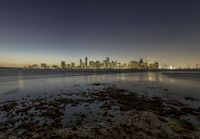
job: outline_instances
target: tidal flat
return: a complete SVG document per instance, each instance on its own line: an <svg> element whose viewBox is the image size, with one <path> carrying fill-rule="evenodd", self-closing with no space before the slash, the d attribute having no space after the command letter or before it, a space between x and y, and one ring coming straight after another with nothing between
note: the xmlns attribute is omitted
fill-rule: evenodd
<svg viewBox="0 0 200 139"><path fill-rule="evenodd" d="M42 75L34 72L29 75L19 72L21 74L8 74L4 71L1 71L0 82L0 138L5 139L30 139L41 139L88 138L115 138L119 139L124 138L152 139L163 138L175 139L180 138L198 139L200 132L200 99L199 72L193 72L189 74L186 72L167 73L157 72L140 72L126 73L104 74L86 74L72 73L64 74L60 73L48 72L49 75Z"/></svg>
<svg viewBox="0 0 200 139"><path fill-rule="evenodd" d="M0 138L4 139L11 138L28 138L33 139L46 138L50 139L87 138L134 138L145 139L170 138L168 139L186 138L191 139L200 137L200 108L194 108L189 105L175 99L146 95L148 94L143 94L115 86L115 84L109 84L96 82L86 85L90 87L85 91L61 91L52 95L48 95L45 93L39 96L32 98L30 94L19 99L20 98L5 101L0 103L0 119L1 117L0 126ZM74 88L80 89L81 85L74 85ZM168 88L164 88L163 91L167 92ZM158 88L152 87L152 91ZM190 98L189 98L189 101L196 101Z"/></svg>

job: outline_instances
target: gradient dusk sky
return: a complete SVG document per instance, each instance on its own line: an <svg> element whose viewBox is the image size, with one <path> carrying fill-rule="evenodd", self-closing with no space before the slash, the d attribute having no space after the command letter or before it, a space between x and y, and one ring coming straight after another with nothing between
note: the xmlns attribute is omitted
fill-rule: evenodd
<svg viewBox="0 0 200 139"><path fill-rule="evenodd" d="M112 59L127 62L131 60L137 60L140 58L157 60L162 63L165 62L177 66L183 66L190 63L193 66L200 63L200 0L0 0L0 66L21 66L29 64L45 62L48 64L59 64L62 59L68 62L73 61L78 62L79 58L89 57L89 60L101 60L108 56Z"/></svg>

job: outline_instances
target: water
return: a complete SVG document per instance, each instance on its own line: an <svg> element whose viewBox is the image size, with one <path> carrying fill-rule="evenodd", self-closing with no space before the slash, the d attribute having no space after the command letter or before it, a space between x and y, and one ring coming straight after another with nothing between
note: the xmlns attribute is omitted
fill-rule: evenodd
<svg viewBox="0 0 200 139"><path fill-rule="evenodd" d="M78 92L83 91L87 91L87 89L91 89L91 85L90 87L89 84L96 83L107 83L109 87L109 85L115 85L116 87L128 89L135 92L149 95L154 96L161 96L167 98L177 99L186 103L193 106L198 107L200 106L200 72L192 72L188 73L186 72L180 73L180 72L164 74L157 72L126 73L104 74L93 74L89 75L84 73L78 72L72 73L58 72L60 71L54 72L49 71L43 72L38 72L31 71L27 73L19 72L15 69L12 73L12 70L0 70L0 101L10 100L19 98L24 96L31 95L31 97L34 97L46 94L52 95L62 91L76 91ZM195 98L195 101L185 100L185 97L191 97Z"/></svg>

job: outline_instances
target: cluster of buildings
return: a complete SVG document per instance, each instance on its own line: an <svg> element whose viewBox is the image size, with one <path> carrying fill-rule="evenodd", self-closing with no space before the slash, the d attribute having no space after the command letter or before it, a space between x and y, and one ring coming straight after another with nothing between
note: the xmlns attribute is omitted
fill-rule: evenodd
<svg viewBox="0 0 200 139"><path fill-rule="evenodd" d="M110 58L108 57L104 58L106 59L102 61L97 60L95 61L89 61L87 56L84 60L80 59L79 62L80 63L76 65L74 62L68 63L64 62L66 61L61 61L61 62L60 66L54 65L50 66L45 63L41 63L41 65L39 66L36 64L35 64L28 66L28 68L33 69L158 69L159 67L159 63L155 61L153 62L149 62L145 61L141 58L139 61L135 61L133 60L128 63L126 63L110 60Z"/></svg>
<svg viewBox="0 0 200 139"><path fill-rule="evenodd" d="M196 69L200 69L200 64L196 64Z"/></svg>

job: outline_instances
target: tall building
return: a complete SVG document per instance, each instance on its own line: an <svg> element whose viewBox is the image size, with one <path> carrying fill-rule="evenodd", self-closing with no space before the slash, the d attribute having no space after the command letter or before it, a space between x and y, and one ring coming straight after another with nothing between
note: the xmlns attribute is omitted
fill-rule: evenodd
<svg viewBox="0 0 200 139"><path fill-rule="evenodd" d="M89 61L89 68L92 69L96 69L96 62L92 61Z"/></svg>
<svg viewBox="0 0 200 139"><path fill-rule="evenodd" d="M163 63L159 65L159 68L162 69L169 69L169 67L167 63Z"/></svg>
<svg viewBox="0 0 200 139"><path fill-rule="evenodd" d="M96 61L96 69L100 69L101 67L101 62L100 61Z"/></svg>
<svg viewBox="0 0 200 139"><path fill-rule="evenodd" d="M76 67L74 62L72 62L70 67L71 69L75 69Z"/></svg>
<svg viewBox="0 0 200 139"><path fill-rule="evenodd" d="M121 69L121 62L118 62L117 64L117 68L120 69Z"/></svg>
<svg viewBox="0 0 200 139"><path fill-rule="evenodd" d="M139 61L139 68L142 69L144 68L144 63L142 57Z"/></svg>
<svg viewBox="0 0 200 139"><path fill-rule="evenodd" d="M159 69L159 63L157 62L155 62L155 69Z"/></svg>
<svg viewBox="0 0 200 139"><path fill-rule="evenodd" d="M52 67L50 68L54 69L58 69L58 66L56 65L52 65Z"/></svg>
<svg viewBox="0 0 200 139"><path fill-rule="evenodd" d="M191 69L191 65L190 64L186 64L186 69Z"/></svg>
<svg viewBox="0 0 200 139"><path fill-rule="evenodd" d="M41 63L41 68L43 69L47 69L48 67L46 63Z"/></svg>
<svg viewBox="0 0 200 139"><path fill-rule="evenodd" d="M196 68L199 69L200 69L200 64L196 64Z"/></svg>
<svg viewBox="0 0 200 139"><path fill-rule="evenodd" d="M117 62L115 61L111 61L110 64L110 68L112 69L116 69L117 67Z"/></svg>
<svg viewBox="0 0 200 139"><path fill-rule="evenodd" d="M127 67L127 64L125 63L123 63L121 68L124 69L128 68Z"/></svg>
<svg viewBox="0 0 200 139"><path fill-rule="evenodd" d="M64 69L66 65L65 66L65 61L61 61L61 68Z"/></svg>
<svg viewBox="0 0 200 139"><path fill-rule="evenodd" d="M108 57L106 57L105 63L105 67L106 69L110 68L110 58Z"/></svg>
<svg viewBox="0 0 200 139"><path fill-rule="evenodd" d="M82 70L83 67L83 63L81 58L80 61L80 65L79 65Z"/></svg>
<svg viewBox="0 0 200 139"><path fill-rule="evenodd" d="M86 70L88 66L88 59L89 58L85 57L85 66Z"/></svg>
<svg viewBox="0 0 200 139"><path fill-rule="evenodd" d="M65 68L70 69L71 67L71 65L70 64L66 64L65 67Z"/></svg>
<svg viewBox="0 0 200 139"><path fill-rule="evenodd" d="M139 63L136 61L130 61L128 67L128 68L133 69L138 69L139 67Z"/></svg>
<svg viewBox="0 0 200 139"><path fill-rule="evenodd" d="M159 67L159 63L157 62L150 62L148 65L148 69L158 69Z"/></svg>
<svg viewBox="0 0 200 139"><path fill-rule="evenodd" d="M33 69L38 69L38 65L36 64L34 64L32 65Z"/></svg>

